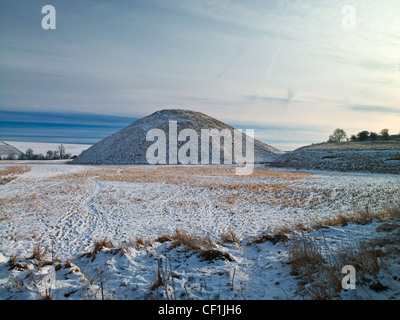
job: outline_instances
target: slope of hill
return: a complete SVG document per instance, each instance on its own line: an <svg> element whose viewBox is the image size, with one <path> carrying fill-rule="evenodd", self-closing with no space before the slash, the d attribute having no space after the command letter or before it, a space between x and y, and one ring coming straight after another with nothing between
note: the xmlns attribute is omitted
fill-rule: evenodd
<svg viewBox="0 0 400 320"><path fill-rule="evenodd" d="M323 170L346 171L376 172L381 173L400 173L400 142L344 142L342 143L325 143L312 145L299 148L292 152L288 152L277 160L271 163L272 166L293 168L300 169Z"/></svg>
<svg viewBox="0 0 400 320"><path fill-rule="evenodd" d="M154 129L162 129L166 135L167 147L166 152L168 156L169 149L168 147L169 135L169 121L176 121L178 134L182 129L191 129L195 130L198 136L198 158L200 164L201 154L201 147L200 134L202 129L215 129L219 130L228 129L233 133L233 128L216 119L201 113L188 110L172 109L158 111L137 121L94 145L74 160L74 163L85 164L148 164L146 157L146 150L155 142L151 141L146 141L146 136L149 130ZM275 161L282 153L278 149L254 139L254 146L255 162ZM223 144L221 141L220 155L221 163L223 163ZM186 142L178 142L178 149ZM245 141L242 146L245 148ZM245 136L243 135L243 142Z"/></svg>
<svg viewBox="0 0 400 320"><path fill-rule="evenodd" d="M5 158L9 156L19 156L23 153L14 147L6 143L0 141L0 157L1 159Z"/></svg>

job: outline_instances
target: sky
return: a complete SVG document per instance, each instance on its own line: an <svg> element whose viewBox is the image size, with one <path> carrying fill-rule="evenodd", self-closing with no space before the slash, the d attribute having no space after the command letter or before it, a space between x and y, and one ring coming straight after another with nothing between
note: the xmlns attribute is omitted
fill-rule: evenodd
<svg viewBox="0 0 400 320"><path fill-rule="evenodd" d="M304 145L325 141L335 128L343 128L349 136L363 130L379 132L385 127L393 134L400 133L400 0L394 0L239 0L87 0L83 1L37 0L0 0L0 140L71 143L95 143L140 118L158 110L170 108L188 109L205 113L237 128L254 129L256 138L283 150L291 150ZM56 11L56 29L42 29L42 6L52 4Z"/></svg>

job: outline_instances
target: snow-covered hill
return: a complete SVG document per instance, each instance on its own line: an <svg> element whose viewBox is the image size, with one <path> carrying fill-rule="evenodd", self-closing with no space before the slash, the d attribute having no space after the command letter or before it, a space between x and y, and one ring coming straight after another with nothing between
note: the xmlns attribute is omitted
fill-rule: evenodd
<svg viewBox="0 0 400 320"><path fill-rule="evenodd" d="M271 164L274 166L302 169L340 171L357 171L387 173L400 173L400 143L368 143L364 144L350 142L338 144L329 144L327 143L302 147L286 154L276 161Z"/></svg>
<svg viewBox="0 0 400 320"><path fill-rule="evenodd" d="M191 129L195 130L198 136L198 150L199 160L201 157L201 143L200 138L202 129L215 129L219 130L228 129L233 133L233 128L218 120L199 112L187 110L173 109L158 111L135 122L94 145L73 161L74 163L81 164L148 164L146 157L146 151L154 142L150 141L146 141L146 136L149 130L154 129L162 129L166 135L167 147L166 153L168 154L169 150L168 146L169 136L169 121L177 121L177 133L184 129ZM273 161L279 157L283 152L258 140L254 140L254 162L260 162ZM221 157L221 163L223 163L223 143L221 143L220 153ZM186 142L178 142L178 149Z"/></svg>

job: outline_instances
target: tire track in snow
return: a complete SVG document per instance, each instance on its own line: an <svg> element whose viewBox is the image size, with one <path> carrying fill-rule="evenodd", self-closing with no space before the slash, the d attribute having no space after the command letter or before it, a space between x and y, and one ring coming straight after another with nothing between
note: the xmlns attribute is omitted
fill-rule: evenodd
<svg viewBox="0 0 400 320"><path fill-rule="evenodd" d="M93 240L100 240L106 238L112 240L120 235L124 226L125 222L117 217L113 216L115 211L105 208L97 209L95 205L95 199L104 191L104 186L97 180L93 177L88 179L96 185L95 190L92 195L87 198L82 204L82 205L88 212L90 216L90 226L92 229L89 233L85 233L88 235L88 241L93 242Z"/></svg>
<svg viewBox="0 0 400 320"><path fill-rule="evenodd" d="M90 196L85 199L81 205L85 208L88 213L90 217L89 226L90 224L91 231L89 237L91 241L95 235L96 237L96 231L103 231L104 227L106 223L105 222L104 215L95 208L91 203L101 194L103 190L103 186L95 179L97 177L92 177L88 179L88 180L95 184L95 190Z"/></svg>
<svg viewBox="0 0 400 320"><path fill-rule="evenodd" d="M72 203L62 210L64 210L52 224L48 227L52 229L41 236L41 242L49 242L55 244L55 249L57 253L68 253L72 251L81 250L84 245L87 245L87 241L86 237L77 237L77 235L83 235L87 234L87 230L90 226L92 219L92 215L85 212L85 210L80 210L81 204ZM73 201L78 199L81 192L78 188L74 188L72 193L69 198L69 201ZM92 190L88 190L85 183L83 185L86 191L93 196ZM61 181L56 184L61 186ZM69 173L74 174L68 168Z"/></svg>

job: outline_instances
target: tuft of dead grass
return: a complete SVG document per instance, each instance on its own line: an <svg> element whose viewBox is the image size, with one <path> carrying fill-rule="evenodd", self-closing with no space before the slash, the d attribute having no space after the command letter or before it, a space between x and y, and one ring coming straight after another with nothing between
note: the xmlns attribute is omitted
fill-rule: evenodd
<svg viewBox="0 0 400 320"><path fill-rule="evenodd" d="M232 229L229 230L229 231L220 235L221 242L224 243L235 243L240 245L240 241Z"/></svg>
<svg viewBox="0 0 400 320"><path fill-rule="evenodd" d="M307 274L315 272L318 265L325 262L325 260L323 257L321 249L312 239L308 237L303 233L301 237L294 238L292 241L288 251L289 258L289 262L291 266L291 275L300 275L307 268Z"/></svg>
<svg viewBox="0 0 400 320"><path fill-rule="evenodd" d="M150 290L154 291L160 287L165 287L167 283L167 276L162 266L162 259L160 259L158 260L157 269L157 275L156 279L150 286Z"/></svg>
<svg viewBox="0 0 400 320"><path fill-rule="evenodd" d="M92 251L90 252L85 253L80 256L80 258L85 257L92 258L92 262L94 260L97 254L101 252L101 250L106 249L114 249L115 247L111 240L109 240L106 238L105 238L101 240L94 240L93 247Z"/></svg>
<svg viewBox="0 0 400 320"><path fill-rule="evenodd" d="M275 245L279 242L286 242L289 238L288 239L288 234L293 231L288 227L286 226L281 227L281 228L276 230L272 233L269 232L265 234L261 234L256 237L248 242L247 245L258 244L263 243L267 241L271 242Z"/></svg>
<svg viewBox="0 0 400 320"><path fill-rule="evenodd" d="M224 259L230 261L234 260L232 256L225 252L219 249L214 242L209 236L198 236L194 233L190 233L176 229L175 232L169 235L164 234L158 237L155 241L163 242L170 241L170 248L173 249L177 247L182 246L183 251L192 251L198 254L199 257L203 260L211 261L217 259Z"/></svg>
<svg viewBox="0 0 400 320"><path fill-rule="evenodd" d="M102 249L110 249L115 248L115 247L111 240L106 239L108 238L103 238L105 239L98 241L100 240L95 240L94 243L92 254L95 255L99 253Z"/></svg>
<svg viewBox="0 0 400 320"><path fill-rule="evenodd" d="M210 261L210 262L214 260L225 260L232 261L234 260L232 256L228 253L217 249L212 249L207 248L200 250L200 251L198 255L200 257L201 261Z"/></svg>
<svg viewBox="0 0 400 320"><path fill-rule="evenodd" d="M207 236L200 237L198 236L194 233L191 234L187 232L176 229L174 233L171 236L172 240L171 244L171 248L174 248L180 246L184 246L189 250L191 250L196 251L201 249L205 246L212 246L213 242L211 238Z"/></svg>
<svg viewBox="0 0 400 320"><path fill-rule="evenodd" d="M17 255L14 255L9 259L7 263L9 267L9 270L12 270L16 269L20 271L29 269L28 268L28 265L25 263L20 262Z"/></svg>
<svg viewBox="0 0 400 320"><path fill-rule="evenodd" d="M151 247L152 245L152 241L144 238L142 237L136 237L136 239L132 241L130 241L130 245L134 245L132 246L137 250L139 250L145 247Z"/></svg>
<svg viewBox="0 0 400 320"><path fill-rule="evenodd" d="M45 257L47 253L47 249L45 248L43 248L42 250L40 242L37 245L33 247L33 251L31 257L30 255L29 259L34 259L38 261L39 263L44 260Z"/></svg>

